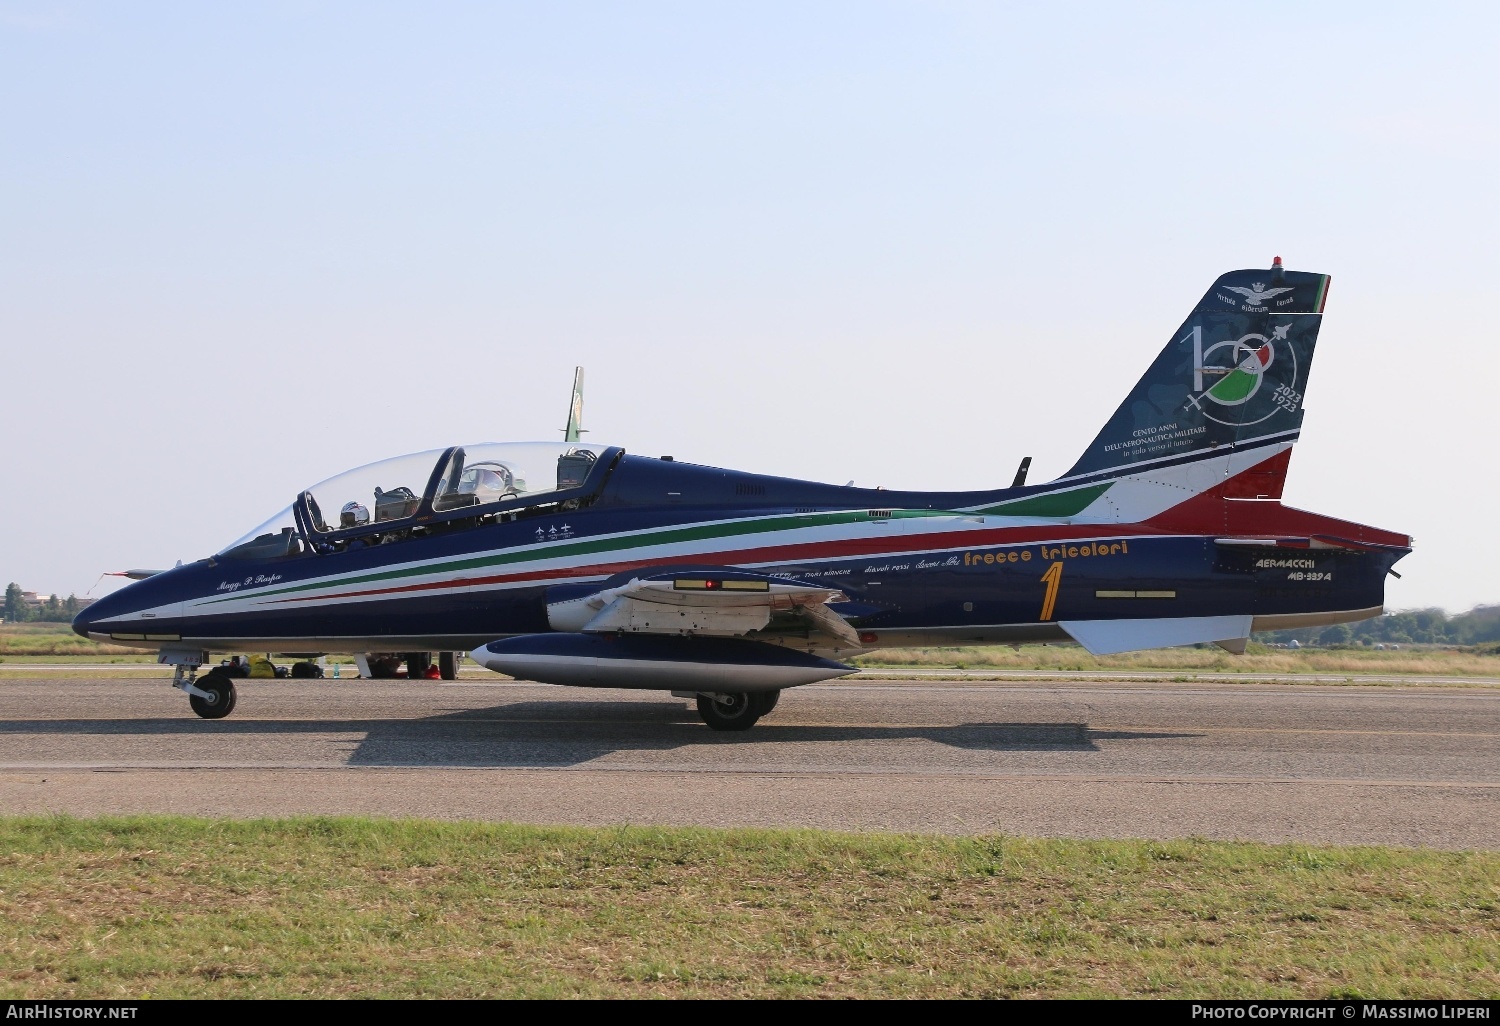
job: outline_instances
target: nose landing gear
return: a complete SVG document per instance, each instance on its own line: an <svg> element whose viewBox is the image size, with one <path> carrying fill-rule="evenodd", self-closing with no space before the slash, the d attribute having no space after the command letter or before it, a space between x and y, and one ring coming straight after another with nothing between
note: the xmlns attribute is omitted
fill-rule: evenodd
<svg viewBox="0 0 1500 1026"><path fill-rule="evenodd" d="M197 715L206 719L218 719L229 715L233 710L237 701L237 693L234 683L228 676L211 672L200 679L189 695L190 706Z"/></svg>
<svg viewBox="0 0 1500 1026"><path fill-rule="evenodd" d="M206 658L205 654L193 654L194 662L187 658L174 658L178 653L164 653L159 658L161 662L171 662L174 667L172 686L186 693L189 697L190 706L197 715L206 719L222 718L232 713L237 701L237 692L232 679L225 673L212 671L200 678L196 677L196 671Z"/></svg>

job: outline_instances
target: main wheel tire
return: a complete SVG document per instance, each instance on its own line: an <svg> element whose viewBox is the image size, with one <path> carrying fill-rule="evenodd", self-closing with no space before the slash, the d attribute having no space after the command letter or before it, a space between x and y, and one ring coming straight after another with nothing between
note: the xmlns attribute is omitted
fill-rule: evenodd
<svg viewBox="0 0 1500 1026"><path fill-rule="evenodd" d="M432 664L430 653L406 653L405 658L408 679L416 680L424 678L428 669Z"/></svg>
<svg viewBox="0 0 1500 1026"><path fill-rule="evenodd" d="M191 709L201 718L210 719L222 718L232 713L237 701L237 691L233 682L227 674L209 673L194 682L197 688L212 695L212 699L206 699L196 695L189 695Z"/></svg>
<svg viewBox="0 0 1500 1026"><path fill-rule="evenodd" d="M454 652L440 652L439 657L439 668L441 680L456 680L458 669L458 654Z"/></svg>
<svg viewBox="0 0 1500 1026"><path fill-rule="evenodd" d="M710 729L721 731L742 731L750 729L760 717L759 704L755 696L745 693L730 693L721 696L729 701L721 701L714 696L699 694L696 701L701 718Z"/></svg>
<svg viewBox="0 0 1500 1026"><path fill-rule="evenodd" d="M760 692L750 695L757 704L757 717L764 717L774 710L779 701L781 690L773 690L772 691Z"/></svg>

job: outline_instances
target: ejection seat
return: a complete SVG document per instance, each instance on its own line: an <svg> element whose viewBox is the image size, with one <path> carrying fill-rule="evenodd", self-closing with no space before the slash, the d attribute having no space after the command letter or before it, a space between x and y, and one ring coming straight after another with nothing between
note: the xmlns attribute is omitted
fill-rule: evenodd
<svg viewBox="0 0 1500 1026"><path fill-rule="evenodd" d="M375 523L408 517L415 513L420 503L420 498L409 488L402 486L386 491L377 487L374 492L375 500Z"/></svg>

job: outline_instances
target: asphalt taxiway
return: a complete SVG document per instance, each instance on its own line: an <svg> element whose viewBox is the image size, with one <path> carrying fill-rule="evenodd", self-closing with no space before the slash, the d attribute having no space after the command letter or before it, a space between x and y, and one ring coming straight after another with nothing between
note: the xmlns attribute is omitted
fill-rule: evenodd
<svg viewBox="0 0 1500 1026"><path fill-rule="evenodd" d="M17 677L10 668L0 684L0 812L132 813L165 812L218 816L353 813L549 823L780 826L1097 837L1201 837L1498 849L1500 839L1500 688L1283 684L1242 680L1177 683L1046 678L968 681L858 679L788 690L777 709L747 734L708 731L687 702L655 693L574 690L477 676L455 681L242 681L238 709L224 721L200 721L162 678L79 679L52 672Z"/></svg>

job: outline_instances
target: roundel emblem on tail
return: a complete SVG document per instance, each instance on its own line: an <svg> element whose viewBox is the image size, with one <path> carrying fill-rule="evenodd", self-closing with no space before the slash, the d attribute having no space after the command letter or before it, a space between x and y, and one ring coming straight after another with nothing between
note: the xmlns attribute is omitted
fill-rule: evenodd
<svg viewBox="0 0 1500 1026"><path fill-rule="evenodd" d="M1193 383L1184 408L1195 408L1207 418L1222 424L1242 426L1260 423L1278 412L1295 412L1302 396L1296 390L1298 373L1296 355L1287 338L1290 324L1275 327L1269 335L1253 333L1203 346L1201 328L1193 328ZM1279 365L1272 381L1267 380L1271 367Z"/></svg>

